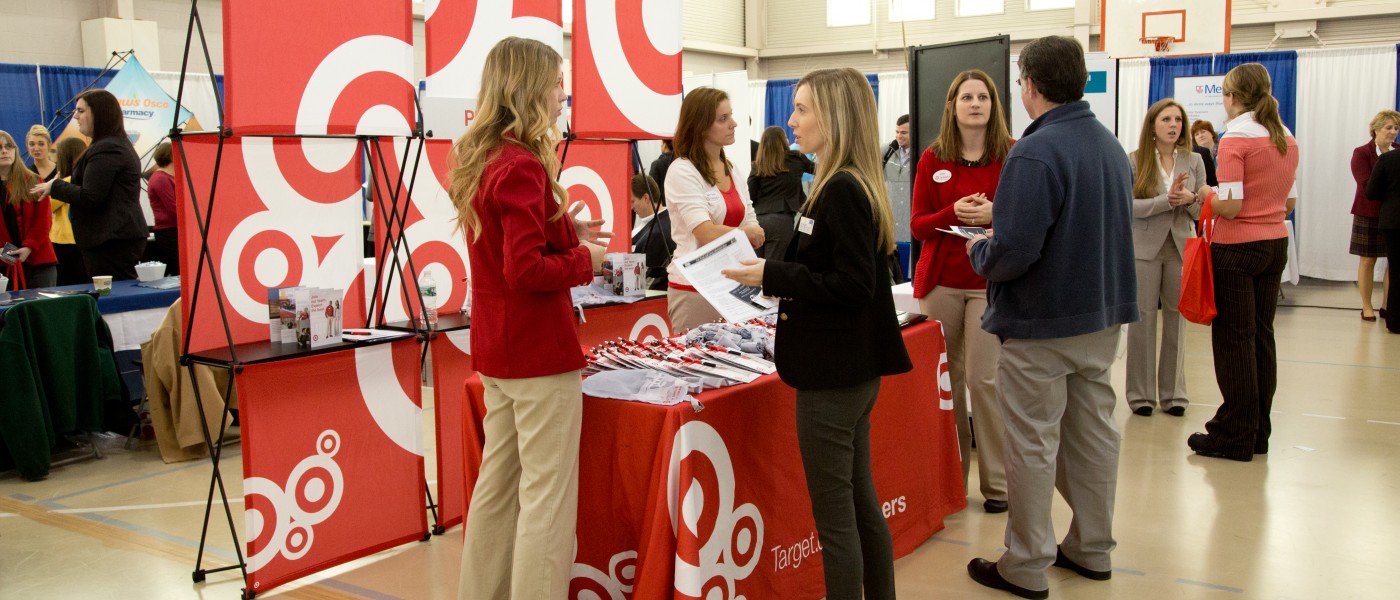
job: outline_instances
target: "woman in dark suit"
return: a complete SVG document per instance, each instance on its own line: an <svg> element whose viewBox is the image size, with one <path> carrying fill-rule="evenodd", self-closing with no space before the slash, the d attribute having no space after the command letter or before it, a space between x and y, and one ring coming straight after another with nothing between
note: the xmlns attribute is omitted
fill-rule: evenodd
<svg viewBox="0 0 1400 600"><path fill-rule="evenodd" d="M794 231L794 216L807 199L802 187L802 175L814 172L814 164L805 156L789 148L786 134L781 127L771 126L764 130L753 170L747 180L749 195L759 222L765 233L765 242L758 254L765 259L779 259Z"/></svg>
<svg viewBox="0 0 1400 600"><path fill-rule="evenodd" d="M827 599L836 600L876 600L895 598L892 543L871 476L869 440L870 417L883 376L905 372L912 368L896 319L885 260L895 250L893 223L881 170L874 95L865 77L852 68L815 70L798 81L790 123L801 151L820 155L811 196L803 207L795 237L781 260L750 260L744 267L726 270L725 275L745 285L763 286L767 294L782 298L776 333L776 365L782 381L797 389L797 434L823 558Z"/></svg>
<svg viewBox="0 0 1400 600"><path fill-rule="evenodd" d="M1356 187L1351 213L1354 217L1349 252L1359 257L1358 286L1362 302L1361 319L1365 321L1376 321L1376 316L1372 299L1376 258L1386 255L1386 244L1378 221L1381 208L1380 202L1367 196L1367 185L1379 158L1397 147L1394 142L1400 129L1400 113L1392 110L1381 110L1370 122L1370 141L1353 150L1350 165ZM1386 318L1390 277L1388 270L1383 279L1383 290L1380 318Z"/></svg>
<svg viewBox="0 0 1400 600"><path fill-rule="evenodd" d="M82 252L89 275L110 275L115 280L128 280L137 278L135 266L142 256L148 235L148 227L139 203L141 176L140 160L125 131L122 110L116 98L105 90L90 90L80 95L76 103L74 118L82 134L91 138L92 142L75 167L71 182L52 180L35 187L33 191L68 203L75 239Z"/></svg>
<svg viewBox="0 0 1400 600"><path fill-rule="evenodd" d="M467 240L473 276L471 344L473 364L484 385L484 446L480 472L470 503L461 567L459 598L562 598L567 595L575 541L582 406L580 371L585 364L573 318L569 288L589 282L596 267L585 244L611 236L594 230L602 221L577 222L573 217L583 204L566 213L567 191L556 181L558 129L554 125L562 111L564 96L560 54L541 42L509 36L486 55L477 117L470 130L453 145L458 164L451 173L450 193Z"/></svg>
<svg viewBox="0 0 1400 600"><path fill-rule="evenodd" d="M1378 224L1386 243L1388 270L1387 277L1392 280L1400 275L1400 152L1388 152L1379 158L1371 174L1366 189L1367 197L1380 203ZM1400 316L1391 310L1385 317L1385 326L1390 333L1400 334ZM1400 286L1386 289L1386 302L1390 305L1400 300Z"/></svg>

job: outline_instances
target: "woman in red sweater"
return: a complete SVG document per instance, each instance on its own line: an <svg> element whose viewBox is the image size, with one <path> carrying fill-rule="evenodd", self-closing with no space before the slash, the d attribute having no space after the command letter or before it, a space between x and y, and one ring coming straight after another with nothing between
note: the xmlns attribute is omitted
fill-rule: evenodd
<svg viewBox="0 0 1400 600"><path fill-rule="evenodd" d="M0 213L4 214L0 222L0 248L10 243L15 247L0 257L0 272L6 273L12 281L9 287L13 289L49 287L56 285L57 263L49 237L52 216L48 196L32 194L30 189L41 182L39 177L27 169L19 157L19 149L13 137L7 132L0 130Z"/></svg>
<svg viewBox="0 0 1400 600"><path fill-rule="evenodd" d="M1270 413L1277 382L1276 352L1273 325L1281 276L1287 262L1287 229L1284 221L1297 201L1296 173L1299 162L1298 143L1281 121L1267 70L1259 63L1247 63L1230 70L1223 82L1223 105L1230 119L1220 143L1218 177L1220 188L1218 197L1211 200L1211 208L1216 217L1211 248L1214 288L1217 313L1211 328L1215 372L1223 403L1205 427L1207 432L1190 434L1187 445L1199 455L1251 462L1253 455L1267 453L1271 428Z"/></svg>
<svg viewBox="0 0 1400 600"><path fill-rule="evenodd" d="M474 365L485 387L484 448L480 473L470 504L461 569L460 598L562 598L567 594L577 516L578 462L582 411L580 370L585 364L573 315L569 288L590 282L595 266L584 242L596 243L611 235L595 231L602 221L576 221L566 207L567 192L556 180L557 121L565 99L560 55L542 42L513 37L501 41L486 55L476 119L466 134L456 142L449 190L468 243L473 282L470 339Z"/></svg>
<svg viewBox="0 0 1400 600"><path fill-rule="evenodd" d="M1400 130L1400 113L1387 109L1379 112L1371 121L1369 127L1371 139L1353 151L1350 166L1356 185L1351 212L1354 216L1349 253L1359 256L1358 283L1362 304L1361 319L1365 321L1376 321L1376 313L1372 300L1376 259L1386 255L1385 241L1379 225L1380 202L1368 199L1365 192L1372 171L1381 155L1400 147L1394 143ZM1385 318L1387 309L1386 299L1390 284L1388 270L1383 279L1382 305L1379 311L1381 318Z"/></svg>
<svg viewBox="0 0 1400 600"><path fill-rule="evenodd" d="M914 276L914 292L924 313L942 323L947 346L965 484L969 473L972 429L969 424L967 402L970 388L978 448L980 485L986 512L997 513L1007 511L1007 490L1002 448L1004 430L996 399L995 384L1000 342L981 328L981 318L987 307L986 281L974 272L968 260L964 238L941 231L956 226L991 228L992 205L1003 161L1014 142L1007 131L1005 115L994 83L985 72L973 69L959 74L948 89L939 138L923 153L917 168L912 199L911 232L923 245Z"/></svg>

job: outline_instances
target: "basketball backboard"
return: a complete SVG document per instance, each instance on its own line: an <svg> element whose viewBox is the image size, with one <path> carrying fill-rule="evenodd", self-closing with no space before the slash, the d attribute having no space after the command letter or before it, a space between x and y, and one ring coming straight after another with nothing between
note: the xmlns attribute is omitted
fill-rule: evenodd
<svg viewBox="0 0 1400 600"><path fill-rule="evenodd" d="M1100 49L1115 58L1211 54L1229 52L1229 43L1232 0L1101 0L1101 22Z"/></svg>

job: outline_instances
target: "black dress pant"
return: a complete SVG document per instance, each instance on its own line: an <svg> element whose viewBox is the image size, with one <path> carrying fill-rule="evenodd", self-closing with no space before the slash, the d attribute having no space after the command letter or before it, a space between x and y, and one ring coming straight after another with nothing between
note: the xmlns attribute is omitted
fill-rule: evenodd
<svg viewBox="0 0 1400 600"><path fill-rule="evenodd" d="M891 600L895 598L892 540L871 475L870 434L870 416L878 395L880 379L876 378L850 387L822 390L798 390L796 394L796 416L798 440L821 551L828 600L861 600L863 591L865 600Z"/></svg>
<svg viewBox="0 0 1400 600"><path fill-rule="evenodd" d="M1400 333L1400 279L1396 279L1400 276L1400 229L1381 229L1386 242L1388 271L1391 284L1384 303L1387 308L1385 323L1387 330L1393 333Z"/></svg>
<svg viewBox="0 0 1400 600"><path fill-rule="evenodd" d="M54 243L53 247L58 261L57 285L63 286L90 283L91 279L87 272L82 252L76 244L64 244Z"/></svg>
<svg viewBox="0 0 1400 600"><path fill-rule="evenodd" d="M1277 383L1276 351L1273 326L1282 272L1287 262L1287 238L1235 244L1215 243L1211 245L1214 289L1217 312L1211 331L1216 379L1222 394L1222 403L1215 416L1205 425L1212 447L1226 452L1252 454L1257 448L1265 450L1271 430L1270 412Z"/></svg>
<svg viewBox="0 0 1400 600"><path fill-rule="evenodd" d="M83 258L89 274L94 277L104 275L111 276L114 281L137 279L135 266L141 259L146 243L146 238L131 240L110 240L96 246L83 249Z"/></svg>
<svg viewBox="0 0 1400 600"><path fill-rule="evenodd" d="M157 260L166 264L165 276L171 276L180 275L180 269L178 235L178 228L154 229L155 242L152 254Z"/></svg>

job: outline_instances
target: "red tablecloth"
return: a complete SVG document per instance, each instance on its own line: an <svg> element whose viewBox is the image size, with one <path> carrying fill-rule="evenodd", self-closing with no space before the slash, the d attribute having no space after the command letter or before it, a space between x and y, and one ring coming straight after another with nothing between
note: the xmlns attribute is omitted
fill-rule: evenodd
<svg viewBox="0 0 1400 600"><path fill-rule="evenodd" d="M722 597L813 599L824 596L820 557L796 439L793 391L772 374L749 384L706 392L698 396L705 408L697 414L689 404L667 407L585 397L580 463L580 501L571 598L584 589L606 598L614 592L636 598L704 598L710 589L724 590ZM943 527L943 518L966 507L952 411L939 408L950 395L946 382L946 357L940 325L933 321L906 329L903 337L916 366L913 372L885 378L872 418L872 459L875 479L894 540L895 556L905 556ZM474 377L466 383L465 480L467 499L479 469L482 405L480 380Z"/></svg>

